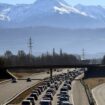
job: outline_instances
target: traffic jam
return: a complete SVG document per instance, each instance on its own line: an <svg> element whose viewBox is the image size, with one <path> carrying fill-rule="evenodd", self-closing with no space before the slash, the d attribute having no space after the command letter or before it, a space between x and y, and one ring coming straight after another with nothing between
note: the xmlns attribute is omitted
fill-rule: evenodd
<svg viewBox="0 0 105 105"><path fill-rule="evenodd" d="M22 101L20 105L73 105L71 94L72 87L71 86L72 82L77 76L81 74L81 72L79 71L73 70L75 71L69 71L66 73L60 74L55 76L54 75L52 79L50 78L47 79L43 81L43 83L39 86L33 90L32 91L27 97L27 98Z"/></svg>

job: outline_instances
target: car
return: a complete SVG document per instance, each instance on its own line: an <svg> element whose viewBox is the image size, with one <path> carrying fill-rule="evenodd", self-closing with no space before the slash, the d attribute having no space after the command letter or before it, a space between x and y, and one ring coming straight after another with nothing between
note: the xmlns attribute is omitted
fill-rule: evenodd
<svg viewBox="0 0 105 105"><path fill-rule="evenodd" d="M68 88L67 87L63 87L59 90L62 91L68 91Z"/></svg>
<svg viewBox="0 0 105 105"><path fill-rule="evenodd" d="M69 90L71 90L71 86L69 84L67 85Z"/></svg>
<svg viewBox="0 0 105 105"><path fill-rule="evenodd" d="M60 91L60 94L64 95L68 95L68 92L66 91Z"/></svg>
<svg viewBox="0 0 105 105"><path fill-rule="evenodd" d="M42 86L38 86L38 87L41 91L42 93L44 91L44 87Z"/></svg>
<svg viewBox="0 0 105 105"><path fill-rule="evenodd" d="M31 100L23 100L21 104L22 105L32 105L32 104Z"/></svg>
<svg viewBox="0 0 105 105"><path fill-rule="evenodd" d="M38 99L37 93L31 93L30 97L34 97L35 100L39 100Z"/></svg>
<svg viewBox="0 0 105 105"><path fill-rule="evenodd" d="M47 97L51 99L52 101L53 99L53 98L52 94L48 93L47 94L46 93L44 97Z"/></svg>
<svg viewBox="0 0 105 105"><path fill-rule="evenodd" d="M33 89L37 91L38 91L39 95L41 95L41 90L38 88Z"/></svg>
<svg viewBox="0 0 105 105"><path fill-rule="evenodd" d="M12 78L12 83L17 83L17 80L14 78Z"/></svg>
<svg viewBox="0 0 105 105"><path fill-rule="evenodd" d="M35 105L35 101L34 97L28 97L27 100L30 100L32 104L33 105Z"/></svg>
<svg viewBox="0 0 105 105"><path fill-rule="evenodd" d="M61 105L73 105L68 101L62 101Z"/></svg>
<svg viewBox="0 0 105 105"><path fill-rule="evenodd" d="M69 98L67 97L60 97L57 103L59 104L57 105L62 105L60 104L64 101L69 101Z"/></svg>
<svg viewBox="0 0 105 105"><path fill-rule="evenodd" d="M32 93L36 93L38 97L40 95L38 91L39 90L32 90Z"/></svg>
<svg viewBox="0 0 105 105"><path fill-rule="evenodd" d="M47 74L49 74L49 71L47 71Z"/></svg>
<svg viewBox="0 0 105 105"><path fill-rule="evenodd" d="M46 91L46 93L50 93L49 92L53 94L54 96L55 94L55 90L50 88Z"/></svg>
<svg viewBox="0 0 105 105"><path fill-rule="evenodd" d="M65 97L69 98L69 95L67 94L61 94L58 96L57 94L58 98L59 100L60 98L61 97Z"/></svg>
<svg viewBox="0 0 105 105"><path fill-rule="evenodd" d="M40 105L52 105L52 104L51 100L43 100L43 98L40 102Z"/></svg>
<svg viewBox="0 0 105 105"><path fill-rule="evenodd" d="M27 78L27 82L31 82L31 78Z"/></svg>

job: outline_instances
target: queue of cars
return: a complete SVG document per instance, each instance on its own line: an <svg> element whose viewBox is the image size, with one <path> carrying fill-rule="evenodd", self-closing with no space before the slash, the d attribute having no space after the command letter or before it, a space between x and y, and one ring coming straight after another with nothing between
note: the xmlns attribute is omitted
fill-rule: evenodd
<svg viewBox="0 0 105 105"><path fill-rule="evenodd" d="M53 77L50 81L50 79L45 80L41 86L39 86L32 91L28 98L22 101L21 105L37 105L34 103L38 100L39 94L40 96L43 92L45 93L42 97L39 103L39 105L52 105L53 98L56 93L58 90L59 88L60 90L59 94L57 94L57 100L58 100L56 105L72 105L69 94L68 93L70 92L71 88L71 83L75 78L75 77L79 75L79 72L73 71L71 72L60 74L58 75Z"/></svg>

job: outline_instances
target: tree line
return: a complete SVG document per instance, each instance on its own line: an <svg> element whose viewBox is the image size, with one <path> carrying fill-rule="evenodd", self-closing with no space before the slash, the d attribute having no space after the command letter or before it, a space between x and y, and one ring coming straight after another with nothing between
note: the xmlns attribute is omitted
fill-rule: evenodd
<svg viewBox="0 0 105 105"><path fill-rule="evenodd" d="M53 50L53 53L51 54L47 52L46 54L43 54L39 56L35 56L31 54L30 56L30 54L26 54L23 50L19 50L17 54L15 56L11 51L7 51L1 56L0 57L0 65L11 66L26 66L30 65L28 66L33 65L58 65L73 64L77 64L81 62L81 61L80 57L77 57L71 54L63 53L61 49L59 54L57 53Z"/></svg>

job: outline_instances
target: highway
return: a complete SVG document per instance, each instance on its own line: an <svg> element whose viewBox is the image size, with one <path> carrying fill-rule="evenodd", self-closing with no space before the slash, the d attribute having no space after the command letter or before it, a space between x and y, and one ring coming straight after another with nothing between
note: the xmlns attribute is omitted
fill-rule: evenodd
<svg viewBox="0 0 105 105"><path fill-rule="evenodd" d="M38 80L32 80L32 82L26 82L26 80L18 80L18 82L16 83L11 83L11 81L0 84L0 105L4 104L6 102L15 96L23 90L37 83L38 82L40 81ZM31 76L32 79L43 79L50 76L50 74L44 73L40 73L42 74L37 74L36 76L36 74ZM63 72L53 72L53 75L56 75L61 73ZM67 70L63 71L66 72L66 71Z"/></svg>
<svg viewBox="0 0 105 105"><path fill-rule="evenodd" d="M103 84L102 84L98 86L93 89L92 88L92 93L96 103L96 105L105 105L105 83Z"/></svg>
<svg viewBox="0 0 105 105"><path fill-rule="evenodd" d="M84 88L80 81L78 79L80 79L85 75L83 74L81 75L76 78L77 80L74 80L72 83L72 90L73 104L76 105L89 105L88 99Z"/></svg>

